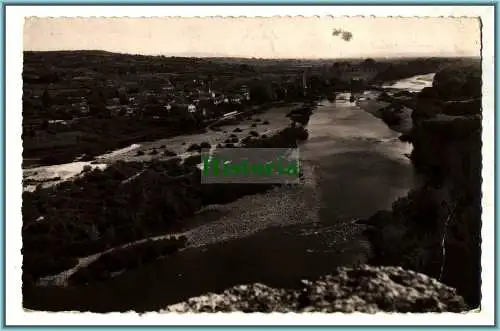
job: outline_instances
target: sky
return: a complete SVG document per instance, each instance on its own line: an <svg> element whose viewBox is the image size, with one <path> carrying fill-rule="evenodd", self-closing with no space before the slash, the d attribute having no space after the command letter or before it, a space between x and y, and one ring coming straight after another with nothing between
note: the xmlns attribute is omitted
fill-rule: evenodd
<svg viewBox="0 0 500 331"><path fill-rule="evenodd" d="M334 18L330 17L234 18L46 18L31 17L25 19L24 30L24 50L46 51L51 50L103 50L122 53L175 56L209 56L275 58L345 58L368 57L432 56L480 56L480 21L476 18L454 18L450 17L420 18L384 18L368 17ZM352 37L349 41L345 40L338 30L351 32Z"/></svg>

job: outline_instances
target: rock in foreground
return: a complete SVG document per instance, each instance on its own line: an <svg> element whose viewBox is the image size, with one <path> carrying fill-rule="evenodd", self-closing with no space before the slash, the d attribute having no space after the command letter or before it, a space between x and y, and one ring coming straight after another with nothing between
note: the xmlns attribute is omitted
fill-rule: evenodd
<svg viewBox="0 0 500 331"><path fill-rule="evenodd" d="M326 276L314 281L302 281L302 290L289 290L272 288L262 284L240 285L228 289L221 294L215 294L211 293L190 299L184 302L166 307L166 312L321 312L325 313L338 312L363 312L367 313L386 312L458 312L466 310L466 306L462 297L458 296L455 290L425 275L405 270L400 267L373 267L364 265L351 268L344 267L338 269L336 274Z"/></svg>

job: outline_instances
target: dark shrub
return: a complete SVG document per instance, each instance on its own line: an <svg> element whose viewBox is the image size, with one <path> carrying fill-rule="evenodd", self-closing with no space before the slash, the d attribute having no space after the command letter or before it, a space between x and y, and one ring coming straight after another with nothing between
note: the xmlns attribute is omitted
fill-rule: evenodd
<svg viewBox="0 0 500 331"><path fill-rule="evenodd" d="M208 142L203 142L199 145L200 147L200 149L209 149L211 148L211 144Z"/></svg>
<svg viewBox="0 0 500 331"><path fill-rule="evenodd" d="M80 161L91 161L95 158L94 157L93 155L85 154L81 157Z"/></svg>
<svg viewBox="0 0 500 331"><path fill-rule="evenodd" d="M260 137L259 136L258 132L254 131L251 131L249 132L250 136L256 137Z"/></svg>
<svg viewBox="0 0 500 331"><path fill-rule="evenodd" d="M193 167L201 163L201 156L198 154L194 155L192 155L188 157L185 159L183 164L188 167Z"/></svg>
<svg viewBox="0 0 500 331"><path fill-rule="evenodd" d="M243 131L243 130L239 128L237 128L232 131L234 132L238 132L236 133L241 132Z"/></svg>
<svg viewBox="0 0 500 331"><path fill-rule="evenodd" d="M65 163L65 160L54 155L48 155L50 156L45 156L40 159L40 164L43 165L52 165L61 164Z"/></svg>
<svg viewBox="0 0 500 331"><path fill-rule="evenodd" d="M400 141L405 142L411 143L412 141L412 135L410 133L406 133L401 135L400 134L399 139Z"/></svg>
<svg viewBox="0 0 500 331"><path fill-rule="evenodd" d="M244 138L241 141L241 143L244 145L246 145L252 141L252 137L250 136L248 136Z"/></svg>
<svg viewBox="0 0 500 331"><path fill-rule="evenodd" d="M252 123L251 126L253 128L255 128L257 125L254 123Z"/></svg>
<svg viewBox="0 0 500 331"><path fill-rule="evenodd" d="M307 140L309 135L308 131L306 130L299 130L297 133L297 140Z"/></svg>
<svg viewBox="0 0 500 331"><path fill-rule="evenodd" d="M197 144L194 144L190 145L186 151L188 152L199 151L201 149L199 145Z"/></svg>
<svg viewBox="0 0 500 331"><path fill-rule="evenodd" d="M82 173L88 173L92 171L92 167L89 165L85 165L82 170Z"/></svg>
<svg viewBox="0 0 500 331"><path fill-rule="evenodd" d="M170 150L165 150L163 153L163 155L168 156L175 156L178 155L174 152Z"/></svg>
<svg viewBox="0 0 500 331"><path fill-rule="evenodd" d="M138 151L137 151L136 155L139 156L141 156L145 154L144 151L140 150Z"/></svg>

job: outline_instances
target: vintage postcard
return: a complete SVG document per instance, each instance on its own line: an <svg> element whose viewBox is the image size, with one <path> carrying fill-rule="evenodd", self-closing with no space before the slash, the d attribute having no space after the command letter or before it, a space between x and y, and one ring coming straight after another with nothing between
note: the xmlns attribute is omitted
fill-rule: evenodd
<svg viewBox="0 0 500 331"><path fill-rule="evenodd" d="M23 165L14 172L22 176L22 185L9 192L11 217L6 232L11 286L17 286L19 310L31 324L87 323L108 324L118 323L203 324L360 324L359 313L368 314L362 324L403 323L396 313L429 313L429 324L472 323L464 318L474 313L478 324L486 324L493 310L493 80L493 24L488 7L420 7L340 7L321 12L268 7L269 15L244 15L245 7L210 8L204 15L198 7L167 7L135 9L135 17L120 7L79 12L78 7L61 7L62 12L12 9L21 38L7 62L7 84L16 65L19 83L6 98L18 108L8 110L7 126L16 132L8 149ZM218 316L217 321L199 313L238 313ZM299 313L285 318L277 313ZM383 323L377 316L390 313ZM262 14L266 7L253 7Z"/></svg>

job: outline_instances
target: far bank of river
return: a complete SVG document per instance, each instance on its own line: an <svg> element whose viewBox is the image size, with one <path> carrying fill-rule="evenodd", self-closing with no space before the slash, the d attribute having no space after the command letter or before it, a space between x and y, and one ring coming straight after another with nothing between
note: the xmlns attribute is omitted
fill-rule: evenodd
<svg viewBox="0 0 500 331"><path fill-rule="evenodd" d="M218 292L237 284L259 282L278 287L293 287L300 279L313 278L333 271L339 266L364 262L370 254L370 247L362 234L363 226L354 223L356 219L369 217L378 210L389 208L394 200L412 188L416 179L410 161L403 155L410 152L411 146L398 140L399 133L391 130L380 120L347 101L325 102L318 104L309 123L309 139L299 147L302 168L305 172L306 181L304 185L280 188L260 195L248 196L227 205L206 208L219 216L210 221L185 231L189 243L188 248L168 258L119 275L110 280L81 287L58 288L54 287L38 288L26 298L27 308L48 310L137 311L157 310L167 305L208 292Z"/></svg>

